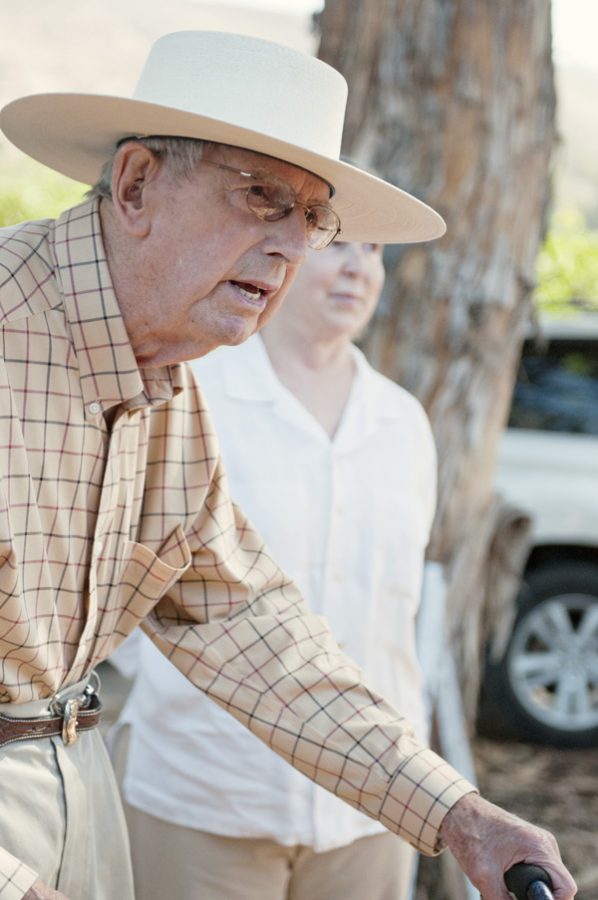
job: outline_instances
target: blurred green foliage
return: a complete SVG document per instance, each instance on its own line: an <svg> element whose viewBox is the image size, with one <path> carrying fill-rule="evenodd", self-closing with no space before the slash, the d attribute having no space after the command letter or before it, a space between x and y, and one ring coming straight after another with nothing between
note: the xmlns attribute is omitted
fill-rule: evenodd
<svg viewBox="0 0 598 900"><path fill-rule="evenodd" d="M582 214L575 210L559 210L555 215L538 258L537 269L537 286L535 294L536 305L545 312L562 315L582 311L598 311L598 230L588 228Z"/></svg>
<svg viewBox="0 0 598 900"><path fill-rule="evenodd" d="M27 219L53 218L63 210L78 203L83 197L88 187L71 180L33 161L17 161L0 159L0 227L13 224Z"/></svg>

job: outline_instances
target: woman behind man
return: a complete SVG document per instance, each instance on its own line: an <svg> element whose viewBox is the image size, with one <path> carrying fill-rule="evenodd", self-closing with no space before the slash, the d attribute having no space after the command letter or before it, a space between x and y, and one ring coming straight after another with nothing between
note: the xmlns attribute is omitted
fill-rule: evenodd
<svg viewBox="0 0 598 900"><path fill-rule="evenodd" d="M372 369L351 341L365 328L376 307L385 277L380 246L337 242L325 250L310 253L282 307L264 329L241 346L218 350L193 364L214 419L234 497L255 524L278 561L298 582L313 610L328 619L338 643L367 671L368 682L396 705L419 729L419 738L425 740L426 729L421 677L415 653L415 619L420 595L424 557L435 506L435 452L427 419L416 399ZM407 896L414 862L412 848L295 771L228 715L196 691L144 637L136 664L137 680L120 722L131 727L124 788L138 900L154 900L168 896L189 900L402 900Z"/></svg>

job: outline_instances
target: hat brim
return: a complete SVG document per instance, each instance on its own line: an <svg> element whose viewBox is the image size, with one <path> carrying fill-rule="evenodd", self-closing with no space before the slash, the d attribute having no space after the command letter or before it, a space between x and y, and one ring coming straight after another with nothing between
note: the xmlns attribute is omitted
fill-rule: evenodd
<svg viewBox="0 0 598 900"><path fill-rule="evenodd" d="M202 139L232 145L275 157L310 171L333 185L335 192L331 204L341 217L341 240L383 243L408 243L432 240L443 235L446 229L443 218L431 208L408 193L348 163L317 154L312 151L251 130L199 114L134 99L97 95L52 93L27 96L9 103L0 113L0 126L11 142L34 159L67 176L88 185L95 183L119 140L132 135L172 135Z"/></svg>

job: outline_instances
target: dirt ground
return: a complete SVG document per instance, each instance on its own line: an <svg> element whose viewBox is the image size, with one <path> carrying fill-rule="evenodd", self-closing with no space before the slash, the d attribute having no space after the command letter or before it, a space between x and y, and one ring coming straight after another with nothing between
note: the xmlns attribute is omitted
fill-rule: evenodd
<svg viewBox="0 0 598 900"><path fill-rule="evenodd" d="M558 840L563 858L578 883L577 900L598 900L598 748L583 750L569 750L476 738L472 746L479 786L484 796L508 810L551 831ZM439 859L424 860L420 867L416 900L448 900L447 879Z"/></svg>
<svg viewBox="0 0 598 900"><path fill-rule="evenodd" d="M578 900L598 900L598 748L579 750L568 750L525 744L500 742L476 738L473 749L479 785L484 796L511 811L551 831L557 838L564 861L577 881L579 889Z"/></svg>

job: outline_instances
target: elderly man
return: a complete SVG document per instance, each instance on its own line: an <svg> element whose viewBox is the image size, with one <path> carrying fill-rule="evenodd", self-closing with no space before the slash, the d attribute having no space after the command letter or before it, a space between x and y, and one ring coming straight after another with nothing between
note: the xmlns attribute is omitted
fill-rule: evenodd
<svg viewBox="0 0 598 900"><path fill-rule="evenodd" d="M442 219L410 195L338 160L345 96L344 79L322 63L280 46L239 36L194 32L165 36L152 48L134 98L44 94L15 101L0 113L0 126L16 145L41 161L95 187L90 198L54 221L31 222L3 231L0 245L2 348L0 363L0 471L2 490L0 589L1 696L0 897L132 899L128 848L114 783L96 726L99 705L92 671L138 624L180 672L296 767L428 854L449 846L487 900L506 900L503 872L517 860L532 859L550 871L559 900L570 900L575 889L552 837L485 802L452 768L414 739L408 722L366 684L359 669L338 648L324 620L310 613L292 582L277 568L247 519L231 502L214 430L190 371L179 362L244 340L273 315L308 247L325 247L341 230L345 240L392 242L430 239L443 233Z"/></svg>

